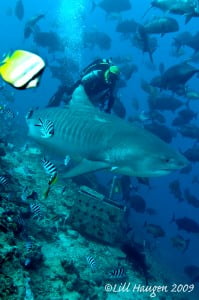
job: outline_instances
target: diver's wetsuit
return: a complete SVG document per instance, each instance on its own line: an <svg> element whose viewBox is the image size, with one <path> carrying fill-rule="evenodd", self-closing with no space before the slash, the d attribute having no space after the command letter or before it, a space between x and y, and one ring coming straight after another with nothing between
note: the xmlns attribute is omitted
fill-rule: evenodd
<svg viewBox="0 0 199 300"><path fill-rule="evenodd" d="M58 106L62 100L66 103L70 101L71 97L66 97L64 98L65 94L72 95L73 91L81 84L83 85L86 92L88 96L93 104L100 107L104 112L110 113L114 103L114 94L113 96L115 85L117 80L117 76L110 76L106 79L106 73L109 69L113 65L111 61L106 59L98 59L89 65L83 70L81 75L81 79L76 82L73 86L69 87L63 85L59 87L57 92L52 96L47 105L47 107Z"/></svg>

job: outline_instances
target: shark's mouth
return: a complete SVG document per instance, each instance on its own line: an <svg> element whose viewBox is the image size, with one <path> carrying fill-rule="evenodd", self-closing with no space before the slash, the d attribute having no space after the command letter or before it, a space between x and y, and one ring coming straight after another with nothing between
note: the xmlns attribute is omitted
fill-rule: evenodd
<svg viewBox="0 0 199 300"><path fill-rule="evenodd" d="M158 170L157 170L153 172L154 176L157 175L157 176L162 175L166 175L172 172L173 171L175 170L169 169L160 169Z"/></svg>

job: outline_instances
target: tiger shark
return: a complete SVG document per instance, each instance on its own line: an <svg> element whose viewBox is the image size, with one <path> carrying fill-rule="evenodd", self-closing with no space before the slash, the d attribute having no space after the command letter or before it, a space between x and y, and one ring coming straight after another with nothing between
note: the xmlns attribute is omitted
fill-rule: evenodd
<svg viewBox="0 0 199 300"><path fill-rule="evenodd" d="M72 167L66 170L65 177L72 177L90 172L101 170L107 170L113 173L139 177L152 177L166 175L173 171L185 167L188 163L187 159L156 136L144 129L134 125L114 115L107 114L92 105L85 92L83 86L80 85L74 92L69 105L62 107L38 109L28 114L26 119L29 130L29 136L41 145L57 154L65 156L68 155L76 163ZM43 138L41 132L41 128L37 125L39 120L48 120L52 122L54 127L53 135L48 138Z"/></svg>

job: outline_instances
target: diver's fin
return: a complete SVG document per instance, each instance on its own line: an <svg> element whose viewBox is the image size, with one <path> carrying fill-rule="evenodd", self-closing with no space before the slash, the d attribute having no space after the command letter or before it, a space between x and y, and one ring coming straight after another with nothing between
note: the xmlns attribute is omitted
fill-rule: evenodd
<svg viewBox="0 0 199 300"><path fill-rule="evenodd" d="M67 171L65 174L65 177L69 178L84 174L91 172L97 171L103 169L110 168L110 165L104 162L96 161L91 161L84 159L81 162L75 166Z"/></svg>
<svg viewBox="0 0 199 300"><path fill-rule="evenodd" d="M72 98L70 102L70 106L77 105L82 105L93 106L86 93L83 86L80 84L74 91L72 95Z"/></svg>

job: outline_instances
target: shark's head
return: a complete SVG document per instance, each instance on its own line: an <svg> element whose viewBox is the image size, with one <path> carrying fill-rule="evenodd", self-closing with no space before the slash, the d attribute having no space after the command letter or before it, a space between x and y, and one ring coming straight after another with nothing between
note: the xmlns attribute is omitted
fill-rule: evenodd
<svg viewBox="0 0 199 300"><path fill-rule="evenodd" d="M142 166L143 170L140 175L144 177L154 177L159 176L166 175L176 170L178 170L185 167L188 163L188 161L179 153L172 151L173 152L162 153L150 156L143 159ZM140 166L139 166L140 172L141 170Z"/></svg>
<svg viewBox="0 0 199 300"><path fill-rule="evenodd" d="M163 141L150 133L145 131L145 133L142 140L137 140L137 144L132 143L132 147L126 148L126 151L122 153L125 164L126 165L122 164L122 159L120 159L121 164L114 168L112 168L112 172L123 174L131 176L142 177L154 177L159 176L166 175L176 170L182 169L188 164L188 160L180 153L172 148Z"/></svg>

